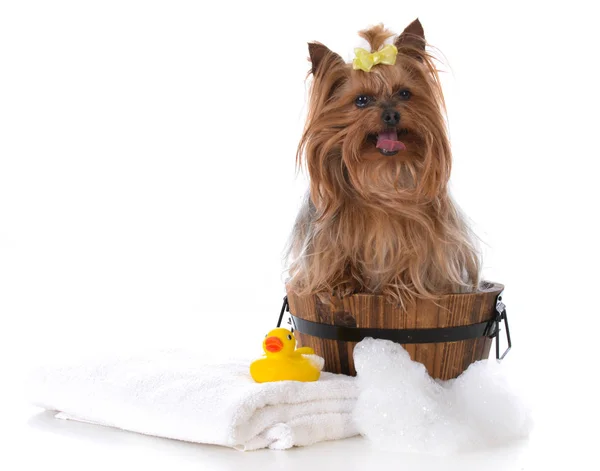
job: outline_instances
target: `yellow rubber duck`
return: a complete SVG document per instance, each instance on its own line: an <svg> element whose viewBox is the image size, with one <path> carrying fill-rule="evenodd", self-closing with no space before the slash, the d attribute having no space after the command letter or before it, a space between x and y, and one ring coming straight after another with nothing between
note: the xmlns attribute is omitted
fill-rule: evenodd
<svg viewBox="0 0 600 471"><path fill-rule="evenodd" d="M269 332L266 336L262 346L265 353L263 357L251 363L250 368L250 373L253 379L259 383L289 380L307 382L318 381L324 362L322 358L314 354L314 350L309 347L303 347L296 349L296 339L292 332L284 328L278 328Z"/></svg>

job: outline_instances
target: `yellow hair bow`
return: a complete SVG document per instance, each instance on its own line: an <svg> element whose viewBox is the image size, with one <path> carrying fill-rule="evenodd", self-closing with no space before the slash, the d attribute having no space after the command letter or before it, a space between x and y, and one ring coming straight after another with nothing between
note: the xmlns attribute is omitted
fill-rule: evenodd
<svg viewBox="0 0 600 471"><path fill-rule="evenodd" d="M362 48L356 48L354 51L356 56L353 61L353 67L355 70L359 69L369 73L372 67L378 64L394 65L395 64L398 51L395 46L390 44L376 52L370 53L366 50Z"/></svg>

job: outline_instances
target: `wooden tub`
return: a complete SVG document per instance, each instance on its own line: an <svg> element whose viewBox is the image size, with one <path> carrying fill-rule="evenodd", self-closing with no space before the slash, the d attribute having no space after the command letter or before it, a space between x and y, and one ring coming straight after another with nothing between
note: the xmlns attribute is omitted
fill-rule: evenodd
<svg viewBox="0 0 600 471"><path fill-rule="evenodd" d="M495 283L483 283L481 290L475 293L445 295L435 300L419 300L406 311L385 301L382 295L356 294L340 299L328 295L329 302L322 302L317 295L299 296L288 290L287 296L290 314L297 319L295 333L300 345L311 347L325 359L325 371L352 375L356 374L353 359L353 349L357 342L322 338L302 332L303 327L321 325L338 326L347 332L356 328L379 329L397 329L436 329L450 327L481 325L488 321L492 324L497 315L497 301L505 286ZM493 336L481 335L474 338L456 341L439 341L435 343L415 343L403 344L413 360L423 363L432 377L444 380L455 378L468 368L471 363L488 357ZM326 326L325 329L336 330Z"/></svg>

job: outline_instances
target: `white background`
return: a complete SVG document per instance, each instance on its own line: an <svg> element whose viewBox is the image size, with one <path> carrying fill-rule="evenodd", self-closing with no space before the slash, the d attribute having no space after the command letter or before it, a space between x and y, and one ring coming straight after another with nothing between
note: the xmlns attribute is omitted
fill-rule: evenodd
<svg viewBox="0 0 600 471"><path fill-rule="evenodd" d="M349 60L358 41L357 30L382 21L398 33L418 15L429 39L446 56L444 79L454 154L452 192L485 244L484 275L503 284L515 345L507 361L519 371L535 399L537 426L528 444L445 460L445 469L539 469L547 463L595 468L589 457L597 437L595 389L590 384L597 371L598 261L599 112L597 15L589 2L497 2L315 1L295 2L106 1L2 2L0 8L0 351L3 416L0 420L1 462L19 459L9 469L49 469L161 468L220 469L276 466L355 469L379 464L410 468L438 467L443 461L431 457L375 453L360 439L280 453L260 452L250 454L150 438L79 424L58 422L26 405L20 385L26 368L54 355L76 356L91 349L126 349L162 346L211 349L213 356L260 353L260 341L276 320L283 292L282 252L307 182L295 173L294 155L305 115L307 41L319 40Z"/></svg>

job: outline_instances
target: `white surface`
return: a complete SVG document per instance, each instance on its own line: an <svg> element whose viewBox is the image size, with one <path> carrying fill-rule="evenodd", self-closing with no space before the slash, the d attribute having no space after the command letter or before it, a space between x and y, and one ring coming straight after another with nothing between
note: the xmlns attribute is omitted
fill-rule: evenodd
<svg viewBox="0 0 600 471"><path fill-rule="evenodd" d="M594 326L598 315L598 111L598 28L592 2L395 2L250 2L30 1L0 3L0 351L2 404L0 469L181 469L238 469L243 465L268 468L363 469L376 464L408 469L538 469L549 464L578 469L596 469L598 410L593 380L597 368ZM280 257L306 182L294 178L294 154L301 130L305 99L306 41L320 40L347 58L358 41L356 30L383 20L398 32L418 15L430 41L446 55L452 71L444 76L455 159L452 180L453 193L486 244L484 267L486 278L503 283L515 347L507 359L520 369L536 398L536 429L527 446L447 459L370 452L360 439L299 450L245 454L213 447L193 446L79 424L54 421L25 405L19 387L24 369L50 355L70 355L108 344L117 352L131 348L204 345L218 357L227 352L260 353L260 341L274 323L283 294ZM258 52L278 61L255 68Z"/></svg>
<svg viewBox="0 0 600 471"><path fill-rule="evenodd" d="M180 470L191 469L214 470L257 469L282 469L304 471L308 469L351 470L362 470L381 465L410 469L437 469L441 466L448 470L480 470L482 466L489 470L519 469L525 458L519 455L525 447L519 445L486 453L442 458L430 456L373 451L363 438L354 438L283 451L263 450L245 453L230 449L206 445L198 445L149 437L91 425L53 419L50 413L44 412L29 419L27 425L20 425L28 428L26 439L33 453L22 455L13 455L23 469L34 469L42 463L49 463L62 469L79 469L83 466L91 470L112 469L126 469L133 466L150 470L172 468ZM12 456L6 456L7 463Z"/></svg>
<svg viewBox="0 0 600 471"><path fill-rule="evenodd" d="M215 446L193 444L157 438L86 424L55 419L51 412L40 412L32 408L19 407L12 410L4 420L9 446L2 452L3 465L18 464L15 469L37 469L42 465L54 469L80 469L84 467L90 470L141 468L151 470L170 468L181 470L190 469L216 470L253 469L283 469L303 471L307 469L350 470L363 470L378 466L393 466L399 469L477 471L483 468L490 471L554 469L571 466L575 469L596 469L593 448L588 448L591 442L576 444L565 440L565 435L556 429L538 430L528 442L482 452L441 457L374 450L366 440L359 438L323 443L304 448L296 448L285 451L261 450L254 452L243 452Z"/></svg>

